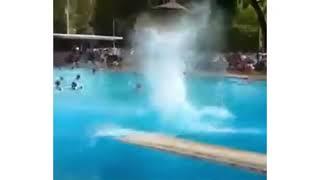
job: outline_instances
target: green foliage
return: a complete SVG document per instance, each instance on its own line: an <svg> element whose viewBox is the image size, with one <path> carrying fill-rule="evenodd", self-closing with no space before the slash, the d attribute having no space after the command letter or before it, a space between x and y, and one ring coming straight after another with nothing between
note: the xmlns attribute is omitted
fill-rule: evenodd
<svg viewBox="0 0 320 180"><path fill-rule="evenodd" d="M250 5L250 0L237 0L237 7L236 12L233 18L232 27L231 31L229 33L229 47L233 49L250 50L248 49L254 50L258 49L259 45L259 32L260 26L255 9ZM266 7L266 0L261 0L260 4L261 8Z"/></svg>
<svg viewBox="0 0 320 180"><path fill-rule="evenodd" d="M254 51L258 50L259 44L259 32L258 28L246 25L242 25L238 26L233 26L228 33L227 38L227 47L228 51Z"/></svg>
<svg viewBox="0 0 320 180"><path fill-rule="evenodd" d="M257 16L253 7L249 6L248 7L244 9L240 8L238 8L236 13L233 19L233 24L239 24L254 25L259 26L259 24L257 20Z"/></svg>
<svg viewBox="0 0 320 180"><path fill-rule="evenodd" d="M90 22L94 15L95 0L69 0L69 7L67 1L68 0L54 0L54 32L66 33L67 31L67 18L66 11L70 12L69 13L69 26L72 34L73 33L78 33L78 31L86 32L91 30L90 23Z"/></svg>
<svg viewBox="0 0 320 180"><path fill-rule="evenodd" d="M97 4L95 10L96 15L94 21L94 26L96 30L97 34L101 34L110 35L112 32L112 25L113 19L115 19L117 27L116 31L119 32L123 32L132 27L135 21L135 17L140 13L148 8L148 1L146 0L137 0L133 1L123 0L97 0Z"/></svg>
<svg viewBox="0 0 320 180"><path fill-rule="evenodd" d="M115 19L116 27L116 34L124 36L133 28L137 15L151 7L161 4L164 0L69 0L70 4L68 11L69 13L69 26L71 30L71 33L91 33L105 35L112 35L112 27L113 19ZM215 13L222 11L224 15L225 35L228 39L228 45L232 49L249 45L248 48L257 48L259 25L255 11L250 4L250 0L209 0L212 8L212 16L215 16ZM67 6L67 0L54 0L54 32L65 33L67 32L66 12ZM203 1L204 0L177 0L178 3L184 4ZM266 0L259 0L261 1L260 5L266 14Z"/></svg>
<svg viewBox="0 0 320 180"><path fill-rule="evenodd" d="M82 0L82 2L77 4L76 14L77 14L75 21L75 26L77 30L78 31L83 29L87 29L89 28L89 24L91 20L92 17L93 19L94 5L93 1L87 0Z"/></svg>
<svg viewBox="0 0 320 180"><path fill-rule="evenodd" d="M65 16L64 12L65 2L67 1L63 0L54 0L54 32L57 32L62 33L66 31L65 20Z"/></svg>

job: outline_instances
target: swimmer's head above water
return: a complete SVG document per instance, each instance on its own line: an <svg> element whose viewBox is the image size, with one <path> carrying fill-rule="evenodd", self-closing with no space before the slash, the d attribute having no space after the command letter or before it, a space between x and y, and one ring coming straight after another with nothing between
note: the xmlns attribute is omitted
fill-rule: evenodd
<svg viewBox="0 0 320 180"><path fill-rule="evenodd" d="M139 83L136 84L136 89L141 89L142 87L143 86Z"/></svg>
<svg viewBox="0 0 320 180"><path fill-rule="evenodd" d="M74 80L71 84L71 88L72 90L76 90L83 89L83 86L75 81Z"/></svg>
<svg viewBox="0 0 320 180"><path fill-rule="evenodd" d="M71 87L71 89L75 90L77 87L77 83L76 82L72 82Z"/></svg>
<svg viewBox="0 0 320 180"><path fill-rule="evenodd" d="M60 80L56 80L55 83L55 89L61 91L62 91L62 87L60 86L61 84Z"/></svg>
<svg viewBox="0 0 320 180"><path fill-rule="evenodd" d="M60 86L61 82L58 80L55 81L55 85L56 87Z"/></svg>

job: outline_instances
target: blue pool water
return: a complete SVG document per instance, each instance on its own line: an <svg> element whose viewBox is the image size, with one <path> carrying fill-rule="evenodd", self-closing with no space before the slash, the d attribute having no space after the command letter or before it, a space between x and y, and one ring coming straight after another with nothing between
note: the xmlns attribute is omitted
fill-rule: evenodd
<svg viewBox="0 0 320 180"><path fill-rule="evenodd" d="M185 80L188 108L178 108L169 114L165 113L157 106L153 105L151 89L142 76L128 72L108 72L98 71L95 75L88 69L54 69L54 77L64 76L62 86L66 87L62 92L54 91L54 180L80 179L93 180L108 179L116 180L137 179L141 180L186 179L212 180L217 179L225 180L232 179L267 179L264 175L233 167L169 153L128 144L117 141L113 137L124 131L137 131L158 132L174 136L240 149L266 153L266 81L253 81L249 82L245 80L229 78L186 76ZM70 91L68 87L77 74L81 75L80 82L84 85L84 89L79 91ZM140 91L135 90L134 86L138 81L143 87Z"/></svg>

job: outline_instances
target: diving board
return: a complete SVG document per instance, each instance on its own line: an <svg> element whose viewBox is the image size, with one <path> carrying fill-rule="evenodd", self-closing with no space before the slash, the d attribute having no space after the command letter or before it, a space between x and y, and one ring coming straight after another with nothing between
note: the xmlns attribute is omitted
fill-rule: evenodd
<svg viewBox="0 0 320 180"><path fill-rule="evenodd" d="M234 149L213 145L205 144L197 142L169 136L159 134L151 133L132 133L119 137L120 141L132 144L139 145L160 150L166 151L198 158L216 162L218 162L234 166L251 170L265 174L267 170L267 159L265 154Z"/></svg>
<svg viewBox="0 0 320 180"><path fill-rule="evenodd" d="M96 40L105 40L110 41L123 40L123 37L119 36L110 36L94 35L77 34L68 34L54 33L53 36L58 38L67 39L79 39Z"/></svg>

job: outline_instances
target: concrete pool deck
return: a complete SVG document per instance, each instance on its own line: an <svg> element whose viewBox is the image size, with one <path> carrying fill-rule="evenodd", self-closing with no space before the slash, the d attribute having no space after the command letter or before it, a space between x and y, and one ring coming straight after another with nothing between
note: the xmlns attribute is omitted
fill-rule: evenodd
<svg viewBox="0 0 320 180"><path fill-rule="evenodd" d="M218 162L250 170L258 172L265 174L267 171L267 160L266 155L254 152L245 151L228 148L220 146L205 144L188 140L168 136L160 134L150 133L134 133L132 134L126 135L119 137L119 140L129 144L133 144L156 149L194 157L211 161Z"/></svg>

